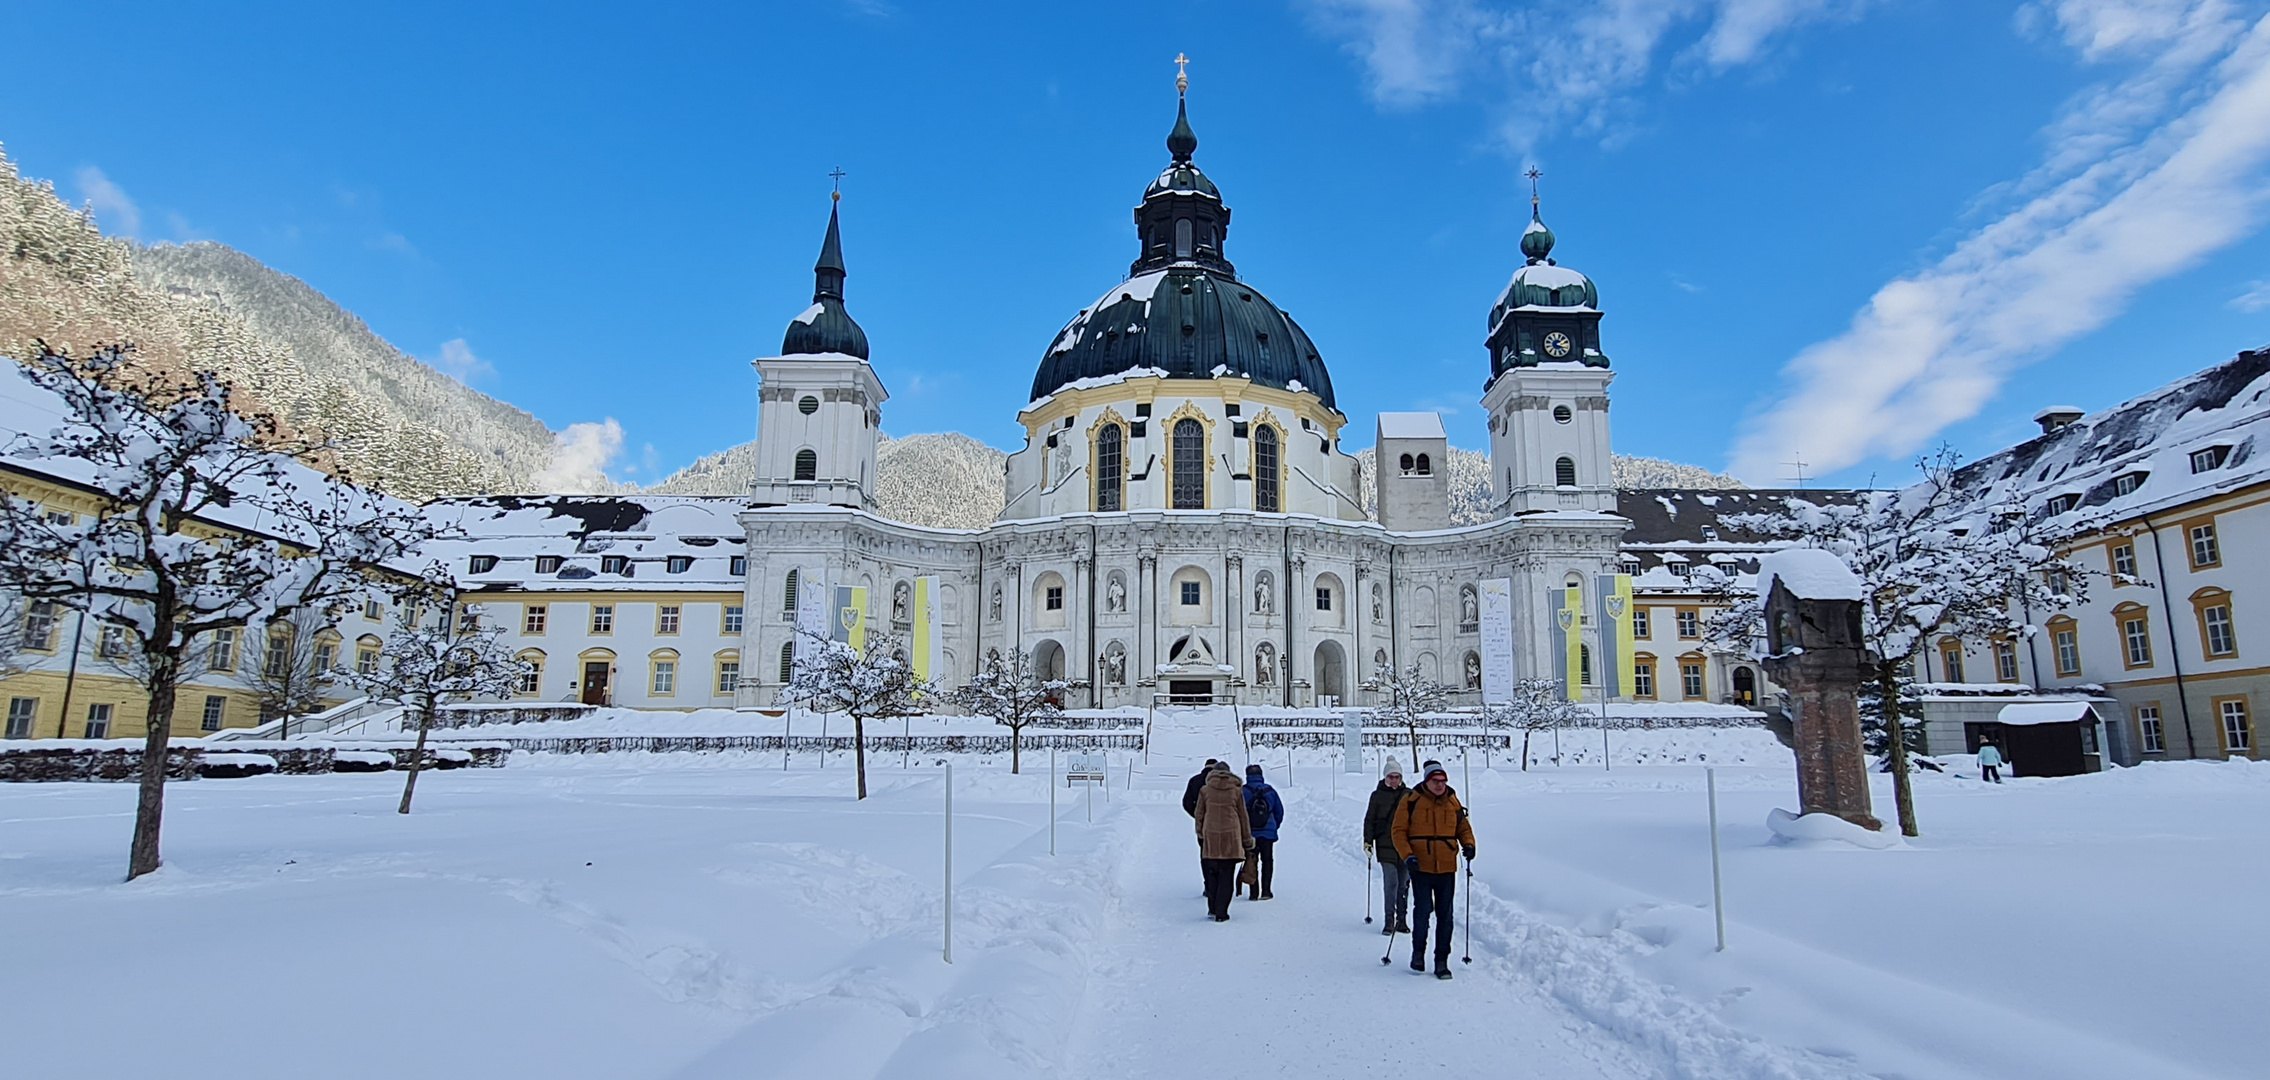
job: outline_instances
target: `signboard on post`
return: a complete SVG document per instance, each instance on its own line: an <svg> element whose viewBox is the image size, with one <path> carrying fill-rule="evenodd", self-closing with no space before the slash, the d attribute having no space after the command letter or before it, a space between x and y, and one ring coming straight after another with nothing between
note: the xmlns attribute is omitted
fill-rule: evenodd
<svg viewBox="0 0 2270 1080"><path fill-rule="evenodd" d="M1513 646L1513 611L1510 579L1498 578L1479 581L1479 626L1481 638L1482 694L1484 703L1503 703L1512 700L1516 675Z"/></svg>
<svg viewBox="0 0 2270 1080"><path fill-rule="evenodd" d="M815 638L824 639L832 637L830 626L829 601L834 593L826 586L823 571L815 566L796 570L797 585L794 607L794 625L796 631L793 642L794 656L800 660L806 658Z"/></svg>
<svg viewBox="0 0 2270 1080"><path fill-rule="evenodd" d="M1343 772L1360 773L1364 767L1362 724L1362 710L1348 709L1342 712L1344 745L1343 756Z"/></svg>

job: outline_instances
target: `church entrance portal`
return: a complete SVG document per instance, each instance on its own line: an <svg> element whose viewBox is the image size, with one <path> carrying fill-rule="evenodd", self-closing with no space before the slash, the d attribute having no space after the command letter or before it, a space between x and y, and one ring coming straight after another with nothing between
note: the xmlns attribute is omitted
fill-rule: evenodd
<svg viewBox="0 0 2270 1080"><path fill-rule="evenodd" d="M1169 681L1168 686L1170 703L1177 704L1201 705L1211 703L1213 695L1213 683L1209 680L1198 680L1177 679Z"/></svg>

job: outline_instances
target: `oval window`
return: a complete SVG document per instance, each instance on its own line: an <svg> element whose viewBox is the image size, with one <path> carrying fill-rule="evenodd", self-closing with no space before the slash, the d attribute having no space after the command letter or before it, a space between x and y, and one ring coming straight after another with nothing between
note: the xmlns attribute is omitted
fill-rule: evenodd
<svg viewBox="0 0 2270 1080"><path fill-rule="evenodd" d="M1553 417L1556 422L1565 424L1573 421L1573 412L1567 405L1558 405L1553 408Z"/></svg>
<svg viewBox="0 0 2270 1080"><path fill-rule="evenodd" d="M799 399L797 407L802 414L810 415L816 412L819 406L818 398L808 395Z"/></svg>

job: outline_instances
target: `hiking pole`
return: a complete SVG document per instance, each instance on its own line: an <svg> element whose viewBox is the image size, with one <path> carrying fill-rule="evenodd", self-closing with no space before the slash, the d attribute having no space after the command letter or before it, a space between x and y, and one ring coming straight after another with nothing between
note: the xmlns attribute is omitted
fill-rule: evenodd
<svg viewBox="0 0 2270 1080"><path fill-rule="evenodd" d="M1464 953L1461 961L1469 966L1472 962L1471 949L1471 931L1472 923L1471 906L1473 895L1471 860L1467 861L1466 874L1467 879L1466 914L1463 928L1464 934Z"/></svg>
<svg viewBox="0 0 2270 1080"><path fill-rule="evenodd" d="M1384 965L1391 965L1396 933L1395 925L1390 920L1389 927L1390 932L1386 951L1379 960Z"/></svg>
<svg viewBox="0 0 2270 1080"><path fill-rule="evenodd" d="M1367 878L1365 888L1366 913L1364 919L1365 924L1369 925L1374 921L1371 912L1371 903L1372 871L1367 868ZM1367 851L1367 863L1376 864L1376 859L1372 859Z"/></svg>

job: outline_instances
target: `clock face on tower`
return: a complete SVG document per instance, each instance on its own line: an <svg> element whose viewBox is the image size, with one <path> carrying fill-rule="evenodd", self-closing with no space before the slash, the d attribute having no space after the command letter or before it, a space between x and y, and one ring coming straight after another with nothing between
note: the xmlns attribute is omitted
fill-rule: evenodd
<svg viewBox="0 0 2270 1080"><path fill-rule="evenodd" d="M1572 349L1572 340L1566 332L1554 331L1546 334L1543 339L1543 349L1548 356L1557 359L1567 356Z"/></svg>

